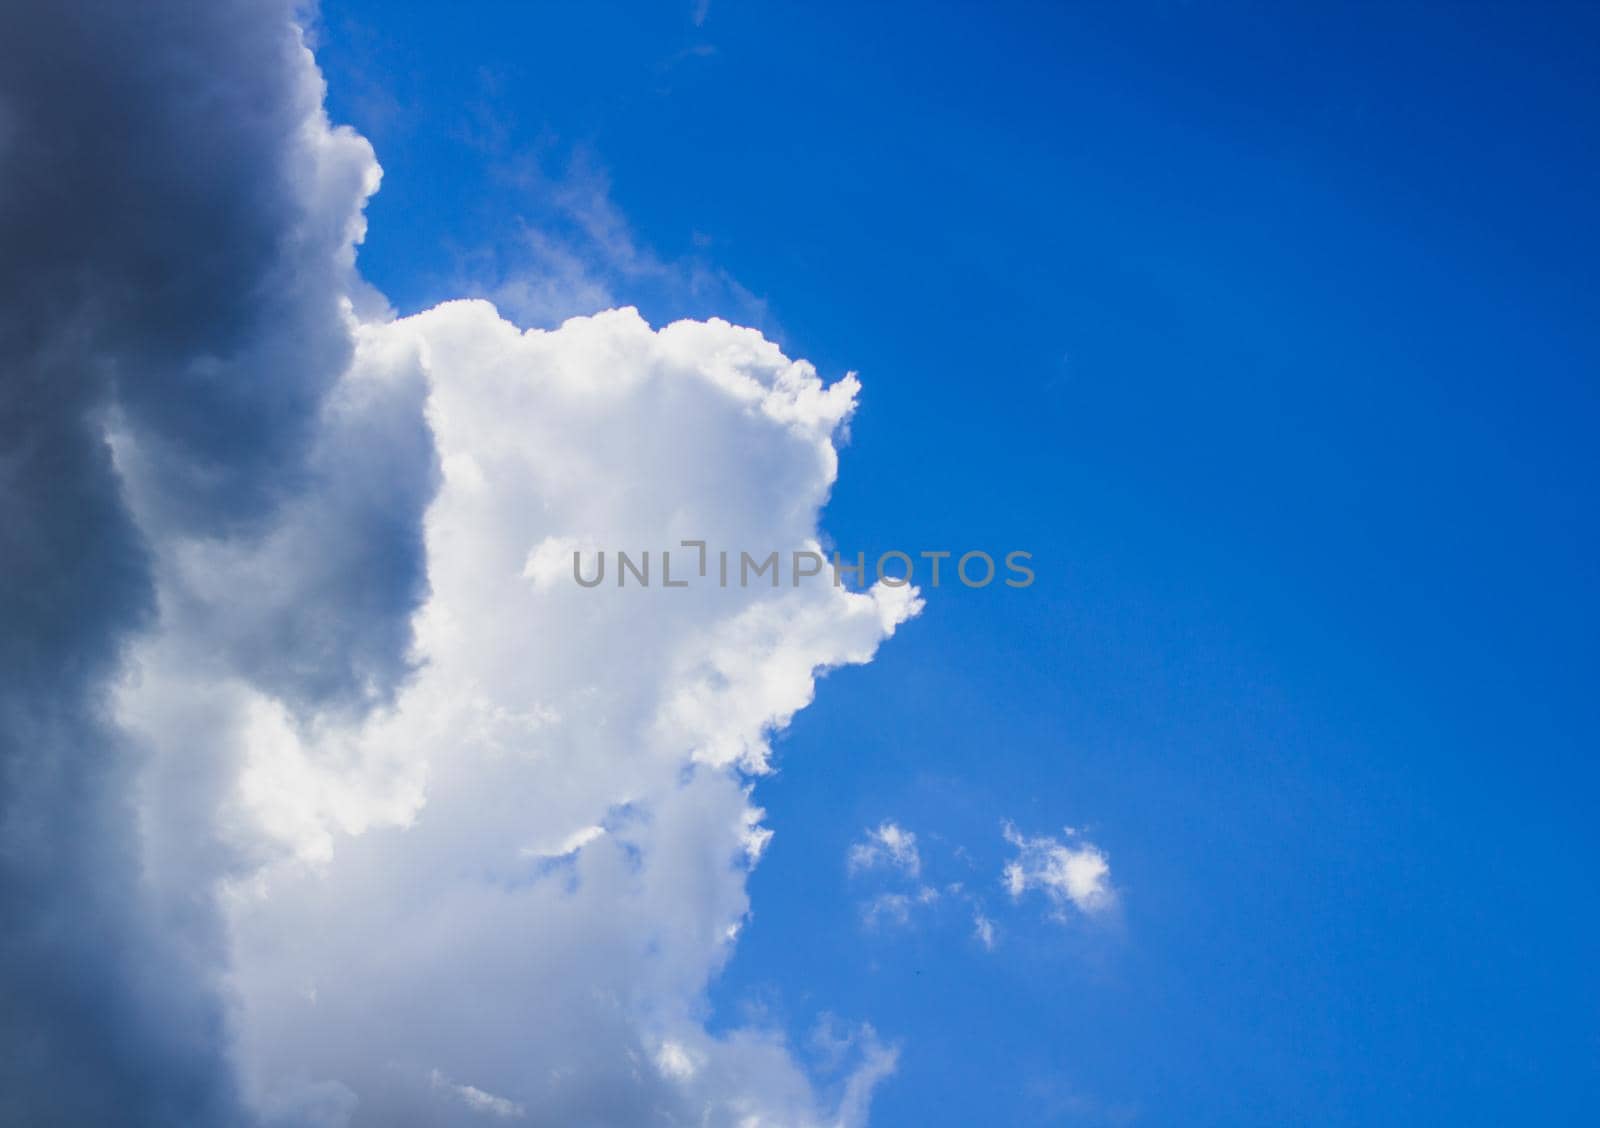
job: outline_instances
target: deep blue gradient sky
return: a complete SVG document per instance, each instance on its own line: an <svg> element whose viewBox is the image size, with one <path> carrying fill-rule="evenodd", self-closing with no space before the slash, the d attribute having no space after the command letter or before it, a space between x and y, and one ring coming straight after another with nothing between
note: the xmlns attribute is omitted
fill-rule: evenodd
<svg viewBox="0 0 1600 1128"><path fill-rule="evenodd" d="M1597 592L1595 498L1600 456L1600 15L1594 7L1226 4L1042 5L712 5L698 27L690 5L447 6L325 0L319 46L334 115L370 136L386 169L361 267L403 313L445 298L549 211L527 168L553 181L601 168L638 247L725 273L749 294L640 277L613 288L656 323L685 313L756 322L831 378L858 369L866 389L825 525L845 550L1030 549L1040 578L1029 591L942 589L869 667L834 674L780 744L780 772L757 787L777 836L751 884L756 914L713 997L720 1022L762 1009L801 1042L820 1012L870 1020L904 1052L874 1107L878 1124L1578 1124L1600 1117L1600 977L1596 976ZM1123 905L1110 924L1058 923L1000 890L1003 818L1034 834L1076 825L1108 852ZM930 876L980 889L1002 930L994 953L974 943L969 918L940 906L903 929L862 926L867 885L845 873L849 843L885 817L918 833Z"/></svg>

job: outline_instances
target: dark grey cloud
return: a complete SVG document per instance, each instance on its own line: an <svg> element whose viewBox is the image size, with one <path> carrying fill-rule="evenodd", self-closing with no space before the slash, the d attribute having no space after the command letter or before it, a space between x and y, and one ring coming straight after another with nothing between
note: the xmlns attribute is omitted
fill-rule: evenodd
<svg viewBox="0 0 1600 1128"><path fill-rule="evenodd" d="M284 0L160 0L150 3L0 0L0 1125L226 1125L244 1120L228 1068L218 976L220 944L205 881L167 897L150 896L133 796L141 756L109 720L109 696L134 638L156 621L160 545L182 542L217 550L282 537L303 566L274 587L220 593L160 612L213 622L214 659L278 693L301 713L381 701L406 674L409 613L422 593L420 514L433 487L431 448L414 386L402 384L358 425L342 417L329 395L354 355L346 295L359 292L348 245L373 169L364 142L321 125L321 86ZM352 427L389 452L353 475L337 464ZM314 487L335 471L345 487L330 493Z"/></svg>

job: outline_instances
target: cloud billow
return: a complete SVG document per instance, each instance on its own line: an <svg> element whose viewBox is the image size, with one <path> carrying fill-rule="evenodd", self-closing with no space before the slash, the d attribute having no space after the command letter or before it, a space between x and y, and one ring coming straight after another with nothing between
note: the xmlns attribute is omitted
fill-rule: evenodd
<svg viewBox="0 0 1600 1128"><path fill-rule="evenodd" d="M157 638L145 648L145 683L123 703L128 725L158 747L191 728L187 709L220 710L243 758L235 821L269 859L228 894L246 1081L261 1107L299 1107L317 1085L340 1085L354 1125L467 1124L488 1113L537 1123L860 1124L872 1080L886 1072L893 1052L868 1038L835 1094L819 1091L773 1032L706 1033L703 997L750 911L744 883L768 836L749 788L770 761L769 734L811 699L818 669L863 661L918 605L907 589L841 590L822 577L796 588L604 589L538 584L525 569L530 550L550 538L668 544L700 532L738 543L808 545L837 466L832 437L852 405L755 332L719 322L680 322L654 331L632 310L609 311L547 332L517 330L485 302L459 302L367 331L380 351L421 356L444 482L426 518L430 596L416 617L420 669L391 704L363 719L303 727L258 687L221 686Z"/></svg>
<svg viewBox="0 0 1600 1128"><path fill-rule="evenodd" d="M576 319L551 332L520 332L486 302L457 302L398 321L356 275L353 256L379 169L364 139L325 120L321 79L286 2L10 5L0 25L0 622L0 1122L45 1125L343 1125L860 1123L895 1054L864 1027L832 1075L810 1075L772 1030L706 1031L705 994L750 912L745 881L769 835L750 789L770 763L769 737L810 701L820 669L863 661L920 606L914 589L841 590L823 579L777 590L595 591L533 583L525 565L541 543L671 544L684 537L769 548L814 549L856 383L829 384L754 331L713 320L652 328L630 309Z"/></svg>

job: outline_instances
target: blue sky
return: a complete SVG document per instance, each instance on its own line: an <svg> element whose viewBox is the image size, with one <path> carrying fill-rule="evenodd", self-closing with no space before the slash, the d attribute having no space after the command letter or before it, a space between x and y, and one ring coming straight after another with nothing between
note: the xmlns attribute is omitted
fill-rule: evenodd
<svg viewBox="0 0 1600 1128"><path fill-rule="evenodd" d="M823 526L847 549L1027 548L1040 575L1032 590L940 591L868 668L831 675L779 744L778 774L758 787L776 837L750 884L755 913L712 997L720 1023L761 1008L802 1040L819 1012L868 1019L904 1051L873 1107L877 1124L1581 1122L1599 1101L1595 940L1595 531L1600 88L1594 11L1580 6L972 5L710 5L699 24L690 5L490 6L447 19L429 5L327 3L318 45L333 116L370 136L386 171L361 269L406 314L452 294L487 261L517 268L517 222L554 223L538 184L599 183L634 242L672 268L646 277L596 257L613 293L653 321L715 314L758 325L829 378L859 370L865 389ZM1120 902L1114 921L1061 923L1004 896L1002 820L1029 834L1079 827L1109 855ZM845 865L850 843L886 819L917 833L926 872L982 891L1003 931L993 953L975 942L967 915L940 906L897 928L862 923L873 883Z"/></svg>
<svg viewBox="0 0 1600 1128"><path fill-rule="evenodd" d="M941 4L431 4L292 0L0 3L0 1122L92 1128L482 1128L1209 1124L1589 1124L1600 1109L1596 913L1596 540L1600 93L1593 5ZM1030 552L1032 586L907 588L790 584L579 587L568 557L676 547L688 535L732 551Z"/></svg>

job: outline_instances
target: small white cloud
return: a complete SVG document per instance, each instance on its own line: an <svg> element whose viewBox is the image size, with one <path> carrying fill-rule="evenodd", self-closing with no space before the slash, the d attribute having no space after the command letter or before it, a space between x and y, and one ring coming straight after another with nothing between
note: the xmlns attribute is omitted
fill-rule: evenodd
<svg viewBox="0 0 1600 1128"><path fill-rule="evenodd" d="M878 925L884 922L903 926L909 924L913 901L909 895L902 893L884 893L873 898L863 906L863 920L869 927Z"/></svg>
<svg viewBox="0 0 1600 1128"><path fill-rule="evenodd" d="M597 825L589 825L574 831L555 844L541 847L527 847L522 850L523 857L562 858L575 854L585 846L603 836L606 832L604 827Z"/></svg>
<svg viewBox="0 0 1600 1128"><path fill-rule="evenodd" d="M748 862L753 867L759 860L773 836L774 831L760 823L766 813L764 809L751 806L746 808L743 817L744 830L742 840ZM748 787L746 793L747 798L751 795Z"/></svg>
<svg viewBox="0 0 1600 1128"><path fill-rule="evenodd" d="M662 1042L656 1054L655 1061L658 1071L666 1078L678 1081L687 1081L692 1079L698 1071L699 1064L689 1049L680 1043L668 1040Z"/></svg>
<svg viewBox="0 0 1600 1128"><path fill-rule="evenodd" d="M1087 841L1073 846L1048 836L1025 837L1008 821L1003 827L1003 835L1018 851L1017 857L1005 866L1003 876L1005 887L1013 899L1019 899L1030 889L1039 889L1051 900L1058 915L1064 915L1069 905L1083 913L1093 915L1112 908L1117 897L1110 881L1110 868L1107 854ZM1070 839L1077 838L1077 832L1068 828L1065 835Z"/></svg>
<svg viewBox="0 0 1600 1128"><path fill-rule="evenodd" d="M993 922L982 911L975 911L973 919L974 925L974 934L977 939L987 951L993 951L996 944L996 934Z"/></svg>
<svg viewBox="0 0 1600 1128"><path fill-rule="evenodd" d="M892 821L885 821L876 828L868 830L865 840L852 846L848 858L849 870L855 872L875 868L881 865L891 865L913 878L920 876L921 864L915 834L902 828Z"/></svg>
<svg viewBox="0 0 1600 1128"><path fill-rule="evenodd" d="M457 1084L436 1068L431 1074L430 1081L434 1089L448 1094L458 1100L473 1112L501 1119L519 1119L525 1117L526 1111L522 1104L494 1095L469 1084Z"/></svg>

